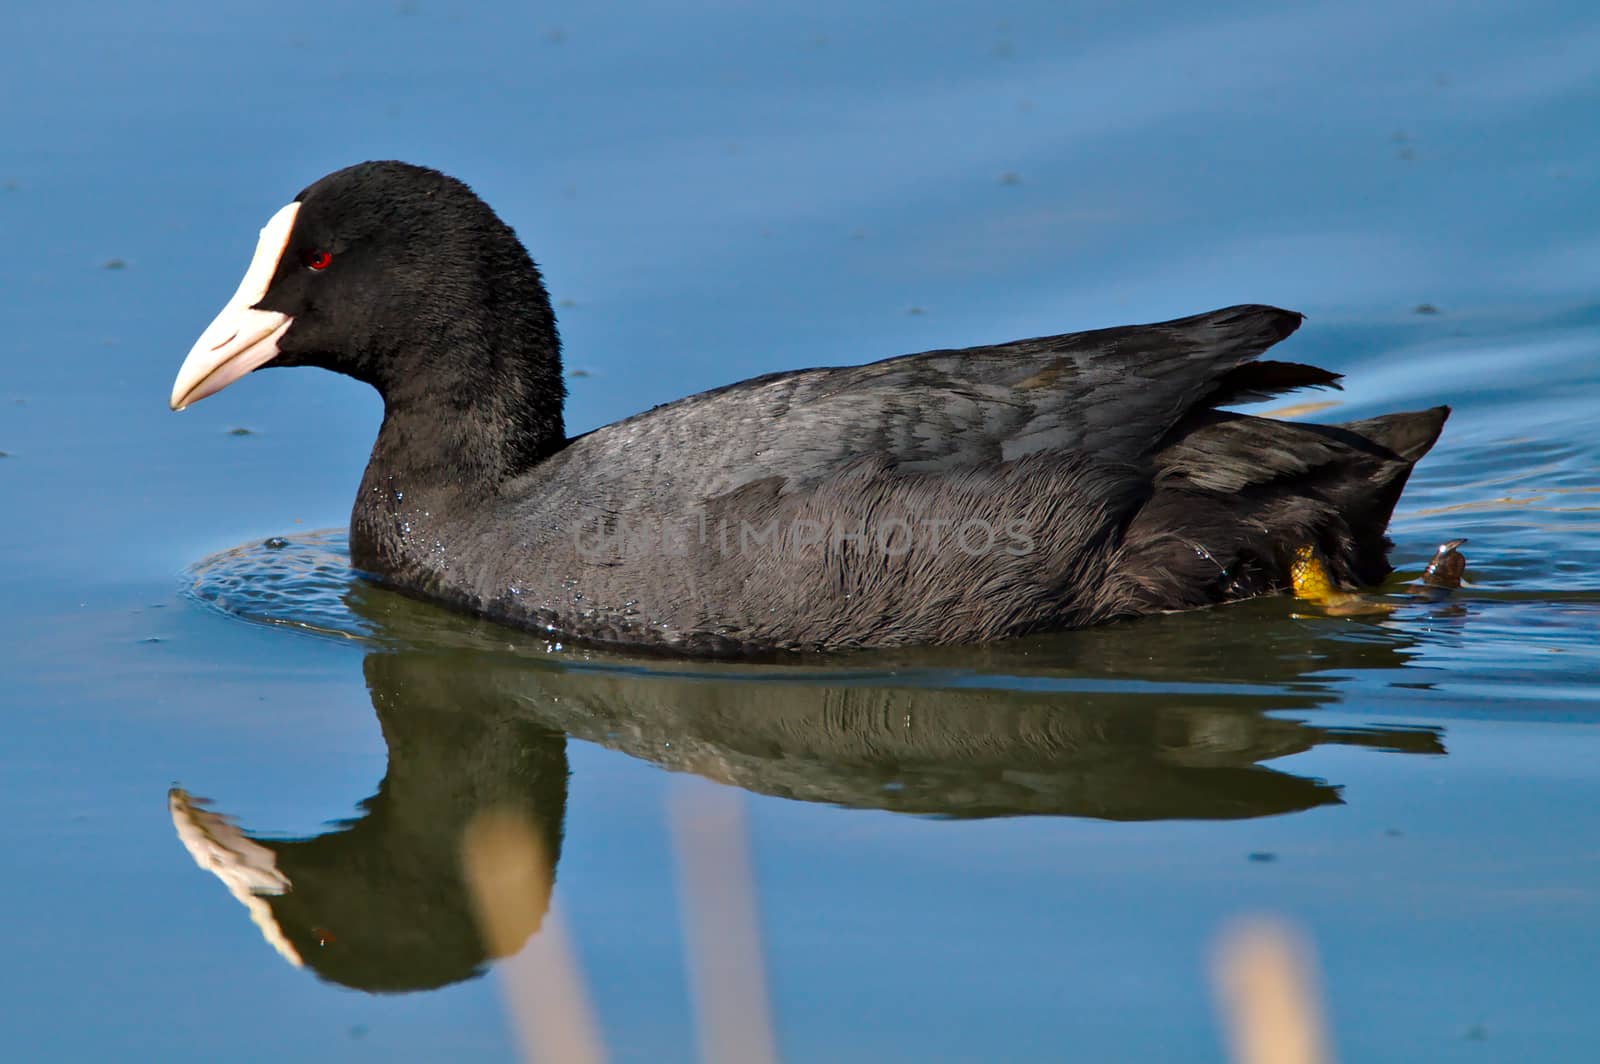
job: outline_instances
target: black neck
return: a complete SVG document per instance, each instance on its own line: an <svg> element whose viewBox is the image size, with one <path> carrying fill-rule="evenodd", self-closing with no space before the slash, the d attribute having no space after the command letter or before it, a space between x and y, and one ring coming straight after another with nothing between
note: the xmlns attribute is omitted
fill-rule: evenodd
<svg viewBox="0 0 1600 1064"><path fill-rule="evenodd" d="M550 304L536 270L503 272L489 289L494 297L440 321L422 350L412 349L389 365L426 370L374 382L385 402L385 416L368 469L410 483L416 490L444 486L469 495L488 495L561 447L566 442L562 410L565 394L558 337Z"/></svg>

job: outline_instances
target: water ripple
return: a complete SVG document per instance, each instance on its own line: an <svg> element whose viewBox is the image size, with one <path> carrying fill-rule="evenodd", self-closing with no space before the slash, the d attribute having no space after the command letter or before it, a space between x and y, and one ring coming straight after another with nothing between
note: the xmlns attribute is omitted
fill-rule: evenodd
<svg viewBox="0 0 1600 1064"><path fill-rule="evenodd" d="M346 599L361 578L349 563L347 532L331 529L288 537L276 537L235 547L206 558L191 569L188 593L196 600L223 613L258 623L289 626L322 635L374 641L378 634L375 624L351 610Z"/></svg>

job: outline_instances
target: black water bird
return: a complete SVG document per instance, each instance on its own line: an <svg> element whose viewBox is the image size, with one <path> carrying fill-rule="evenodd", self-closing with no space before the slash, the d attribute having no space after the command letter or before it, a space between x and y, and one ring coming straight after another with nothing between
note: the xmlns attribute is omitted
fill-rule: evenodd
<svg viewBox="0 0 1600 1064"><path fill-rule="evenodd" d="M173 387L171 406L182 408L261 366L320 365L374 385L384 399L384 419L351 516L351 550L355 564L381 583L504 623L599 643L700 654L979 642L1233 600L1285 589L1291 553L1313 547L1339 585L1373 584L1389 572L1385 528L1413 465L1438 439L1448 407L1325 426L1228 413L1222 407L1339 380L1323 368L1258 358L1300 325L1300 314L1265 306L1238 306L1173 321L916 354L863 365L774 373L678 400L575 438L565 435L560 342L542 276L514 234L466 185L435 171L397 162L368 162L338 171L312 184L269 221L239 290L193 348Z"/></svg>

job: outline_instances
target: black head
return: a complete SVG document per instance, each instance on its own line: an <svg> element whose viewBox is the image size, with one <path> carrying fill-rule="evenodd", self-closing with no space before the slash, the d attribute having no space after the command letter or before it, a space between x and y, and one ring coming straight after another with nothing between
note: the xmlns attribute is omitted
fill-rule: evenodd
<svg viewBox="0 0 1600 1064"><path fill-rule="evenodd" d="M538 448L560 438L564 393L555 320L538 270L510 228L463 183L430 169L393 161L363 163L330 174L306 188L268 223L239 291L196 345L179 374L171 401L175 409L209 395L260 366L319 366L349 375L377 387L391 412L412 408L447 412L451 419L486 419L486 428L515 448Z"/></svg>

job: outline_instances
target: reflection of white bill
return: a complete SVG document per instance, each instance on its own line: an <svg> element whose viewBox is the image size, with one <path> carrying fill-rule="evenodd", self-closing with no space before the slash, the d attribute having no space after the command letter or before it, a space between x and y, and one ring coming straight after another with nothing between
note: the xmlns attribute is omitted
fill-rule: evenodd
<svg viewBox="0 0 1600 1064"><path fill-rule="evenodd" d="M234 897L249 910L252 920L270 945L295 967L303 966L302 958L283 933L263 896L280 896L292 890L292 883L277 869L275 853L244 835L229 818L204 807L204 800L194 798L179 787L169 790L169 809L179 838L197 864L218 877Z"/></svg>

